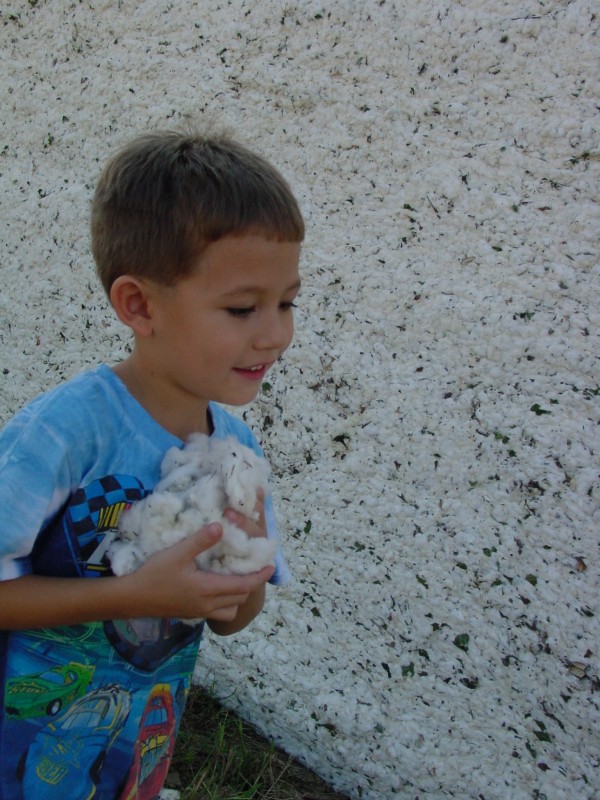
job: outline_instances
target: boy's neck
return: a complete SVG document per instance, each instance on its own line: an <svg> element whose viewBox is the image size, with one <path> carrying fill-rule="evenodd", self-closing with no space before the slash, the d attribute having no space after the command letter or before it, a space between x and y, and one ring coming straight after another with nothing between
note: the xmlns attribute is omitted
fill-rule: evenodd
<svg viewBox="0 0 600 800"><path fill-rule="evenodd" d="M180 397L173 403L173 398L167 397L164 389L145 374L143 370L138 367L134 354L124 361L114 366L113 370L139 404L152 416L155 421L172 434L184 440L192 433L199 432L209 435L213 431L207 403L200 403L197 398L191 398L189 403L182 403Z"/></svg>

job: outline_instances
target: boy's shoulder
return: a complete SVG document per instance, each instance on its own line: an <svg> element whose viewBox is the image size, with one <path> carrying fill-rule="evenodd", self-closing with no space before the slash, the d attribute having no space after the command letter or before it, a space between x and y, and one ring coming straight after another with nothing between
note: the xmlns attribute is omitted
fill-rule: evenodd
<svg viewBox="0 0 600 800"><path fill-rule="evenodd" d="M6 430L18 428L33 421L38 421L41 427L73 428L81 418L97 412L98 407L108 408L119 403L118 382L111 369L104 364L93 369L80 373L36 397L19 411L6 426Z"/></svg>
<svg viewBox="0 0 600 800"><path fill-rule="evenodd" d="M131 432L154 441L165 450L177 440L165 431L141 408L109 366L102 364L95 368L81 373L37 397L18 412L6 425L1 433L3 449L6 453L13 447L24 448L31 452L38 451L46 446L60 445L65 452L84 451L87 445L95 447L99 442L125 438Z"/></svg>
<svg viewBox="0 0 600 800"><path fill-rule="evenodd" d="M56 407L71 402L78 397L94 395L104 388L116 386L116 377L110 368L105 363L93 368L79 373L59 384L43 392L28 403L23 408L16 416L22 413L39 413L43 408L51 411Z"/></svg>

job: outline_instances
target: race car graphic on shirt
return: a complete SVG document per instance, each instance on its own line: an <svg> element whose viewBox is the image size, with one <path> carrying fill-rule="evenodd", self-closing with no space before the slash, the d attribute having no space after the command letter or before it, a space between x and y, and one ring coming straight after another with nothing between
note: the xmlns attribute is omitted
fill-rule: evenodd
<svg viewBox="0 0 600 800"><path fill-rule="evenodd" d="M84 694L93 677L95 667L71 662L65 665L53 667L41 673L7 679L5 689L5 712L10 716L25 718L44 715L55 716L65 706Z"/></svg>
<svg viewBox="0 0 600 800"><path fill-rule="evenodd" d="M64 800L69 797L92 798L96 792L96 787L100 780L102 768L108 752L119 735L127 720L132 701L130 692L117 685L108 685L91 692L75 701L63 715L40 730L24 755L20 769L22 776L23 797L27 800L35 800L42 797L46 800Z"/></svg>
<svg viewBox="0 0 600 800"><path fill-rule="evenodd" d="M132 503L144 497L149 493L138 479L127 475L114 475L101 478L78 490L73 494L64 510L38 538L31 556L33 571L37 574L47 574L69 577L97 577L110 574L110 567L104 553L113 535L122 511Z"/></svg>
<svg viewBox="0 0 600 800"><path fill-rule="evenodd" d="M187 692L170 688L188 686L198 653L203 623L191 627L175 619L144 618L90 622L30 630L6 632L0 642L5 654L0 700L0 758L4 781L0 789L0 797L10 800L65 800L72 798L112 800L122 795L125 788L139 800L154 798L168 768ZM138 479L121 474L92 481L88 486L77 489L58 515L39 536L30 558L34 573L69 578L101 579L112 574L104 554L123 510L149 493Z"/></svg>
<svg viewBox="0 0 600 800"><path fill-rule="evenodd" d="M157 684L151 691L143 713L139 731L135 746L135 756L121 800L133 800L138 797L151 798L158 796L166 777L175 745L176 718L173 697L168 684Z"/></svg>

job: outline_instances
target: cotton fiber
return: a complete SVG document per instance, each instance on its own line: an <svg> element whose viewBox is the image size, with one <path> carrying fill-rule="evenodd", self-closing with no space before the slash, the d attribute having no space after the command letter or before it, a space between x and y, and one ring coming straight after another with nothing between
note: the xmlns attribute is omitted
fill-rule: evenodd
<svg viewBox="0 0 600 800"><path fill-rule="evenodd" d="M219 440L197 433L191 435L183 448L174 447L168 450L161 465L161 479L152 493L123 512L118 527L118 535L107 551L113 573L120 576L133 572L153 554L178 542L212 522L220 522L224 534L217 544L195 557L199 569L222 574L246 574L256 571L273 562L277 542L263 537L254 538L225 518L222 513L229 507L250 518L259 519L255 508L258 490L267 491L269 469L266 461L233 437Z"/></svg>

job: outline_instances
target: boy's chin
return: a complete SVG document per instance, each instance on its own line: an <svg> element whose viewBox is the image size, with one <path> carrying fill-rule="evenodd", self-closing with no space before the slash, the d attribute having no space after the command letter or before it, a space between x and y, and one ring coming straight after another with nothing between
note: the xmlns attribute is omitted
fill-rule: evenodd
<svg viewBox="0 0 600 800"><path fill-rule="evenodd" d="M258 386L255 391L250 391L226 398L218 399L215 401L234 407L241 407L249 404L254 401L259 394L261 386Z"/></svg>

